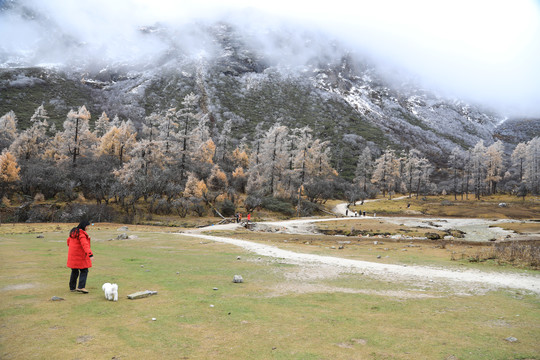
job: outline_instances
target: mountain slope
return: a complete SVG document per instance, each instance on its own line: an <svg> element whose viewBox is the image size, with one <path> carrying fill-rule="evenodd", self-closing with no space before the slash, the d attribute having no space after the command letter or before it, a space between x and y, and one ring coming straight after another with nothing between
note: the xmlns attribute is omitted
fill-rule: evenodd
<svg viewBox="0 0 540 360"><path fill-rule="evenodd" d="M233 141L237 143L243 139L252 140L276 121L292 128L310 126L317 137L331 141L334 163L340 174L350 178L353 174L357 156L367 144L377 153L388 146L403 150L417 148L438 165L443 165L446 157L454 146L470 147L480 140L492 143L498 125L504 122L503 117L458 100L442 98L411 83L398 83L387 79L380 69L335 45L327 48L335 53L330 56L321 56L310 58L300 66L288 66L271 59L268 55L256 50L254 42L231 25L220 23L213 26L201 26L200 31L213 40L213 52L211 56L193 56L174 43L168 50L142 65L112 63L102 68L96 68L95 64L81 64L77 67L14 67L12 61L0 69L0 115L13 109L24 127L36 108L43 102L53 121L61 125L69 109L84 105L91 111L94 121L103 110L111 117L117 114L122 118L130 118L137 126L152 112L160 113L172 107L179 107L184 96L192 92L200 95L200 109L210 116L213 134L217 135L227 120L231 126ZM149 36L174 36L165 28L141 28ZM283 42L288 38L279 33ZM530 125L535 132L539 126Z"/></svg>

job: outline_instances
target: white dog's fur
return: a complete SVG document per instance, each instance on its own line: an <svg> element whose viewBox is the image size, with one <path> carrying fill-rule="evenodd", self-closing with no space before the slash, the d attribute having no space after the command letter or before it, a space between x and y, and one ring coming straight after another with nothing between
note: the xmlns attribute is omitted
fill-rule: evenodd
<svg viewBox="0 0 540 360"><path fill-rule="evenodd" d="M107 300L112 301L117 301L118 299L118 285L116 284L107 283L103 284L102 289L104 291L105 297Z"/></svg>

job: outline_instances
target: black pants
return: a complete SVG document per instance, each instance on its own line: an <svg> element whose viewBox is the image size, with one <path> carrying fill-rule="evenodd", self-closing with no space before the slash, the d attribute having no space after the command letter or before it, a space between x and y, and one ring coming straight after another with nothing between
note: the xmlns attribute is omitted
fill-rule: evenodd
<svg viewBox="0 0 540 360"><path fill-rule="evenodd" d="M69 285L71 291L76 289L77 282L77 279L79 279L79 284L78 289L80 289L85 288L88 272L88 268L84 268L86 269L72 269ZM80 275L79 277L79 273L80 271Z"/></svg>

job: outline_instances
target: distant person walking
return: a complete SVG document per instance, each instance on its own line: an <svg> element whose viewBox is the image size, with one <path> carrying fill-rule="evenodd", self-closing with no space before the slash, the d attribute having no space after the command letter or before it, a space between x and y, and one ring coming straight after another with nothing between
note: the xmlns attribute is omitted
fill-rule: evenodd
<svg viewBox="0 0 540 360"><path fill-rule="evenodd" d="M93 254L90 245L90 238L85 229L91 224L87 221L81 221L78 226L72 229L67 240L67 244L69 248L68 252L67 267L72 269L69 283L69 287L72 292L76 291L87 294L89 292L85 289L89 267L92 267L92 262ZM78 281L78 288L77 285L77 279Z"/></svg>
<svg viewBox="0 0 540 360"><path fill-rule="evenodd" d="M251 219L251 213L248 213L247 218L247 222L249 225L249 223Z"/></svg>

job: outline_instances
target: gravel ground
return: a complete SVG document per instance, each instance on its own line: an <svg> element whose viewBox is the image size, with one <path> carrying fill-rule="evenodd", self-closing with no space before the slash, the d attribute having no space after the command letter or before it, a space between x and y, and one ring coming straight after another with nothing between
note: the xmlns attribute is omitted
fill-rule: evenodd
<svg viewBox="0 0 540 360"><path fill-rule="evenodd" d="M269 245L226 237L206 235L195 232L187 232L179 235L194 237L238 246L258 255L279 259L284 262L301 266L314 267L324 266L330 274L334 271L356 273L387 281L409 281L419 284L439 284L451 286L458 291L475 292L505 288L526 290L540 295L540 276L532 274L525 274L494 272L487 272L476 270L452 268L439 268L423 266L414 266L386 264L341 258L337 257L300 253L282 249ZM277 222L276 224L290 228L311 222L314 220L299 220L287 222ZM239 225L231 224L230 225L216 226L210 227L214 230L225 229L233 229ZM200 229L206 231L210 228Z"/></svg>

